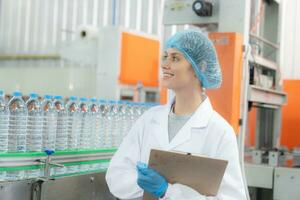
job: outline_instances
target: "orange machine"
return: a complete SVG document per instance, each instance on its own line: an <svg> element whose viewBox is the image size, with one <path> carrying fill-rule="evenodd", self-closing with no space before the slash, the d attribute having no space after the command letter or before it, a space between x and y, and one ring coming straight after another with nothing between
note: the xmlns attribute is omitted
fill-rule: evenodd
<svg viewBox="0 0 300 200"><path fill-rule="evenodd" d="M243 44L243 38L241 34L237 33L221 33L218 32L214 33L210 33L209 37L214 43L218 56L222 71L223 81L220 89L214 90L208 90L207 94L210 98L213 105L214 109L224 117L233 127L236 133L240 132L239 131L240 107L241 104L240 99L241 94L242 72L242 66Z"/></svg>
<svg viewBox="0 0 300 200"><path fill-rule="evenodd" d="M300 85L300 80L285 80L283 85L284 89L284 90L287 94L288 98L287 101L287 105L283 106L282 113L282 124L281 141L281 145L287 146L289 149L293 149L295 147L299 147L300 145L300 111L300 103L299 105L300 99L299 91Z"/></svg>
<svg viewBox="0 0 300 200"><path fill-rule="evenodd" d="M96 79L97 91L97 96L109 99L144 101L157 101L159 97L159 64L160 42L159 37L118 27L107 27L99 29L98 39Z"/></svg>
<svg viewBox="0 0 300 200"><path fill-rule="evenodd" d="M150 87L158 87L158 82L159 82L158 78L159 52L160 47L159 44L159 40L153 39L148 38L126 32L122 32L121 58L121 64L119 78L119 83L126 85L135 85L139 82L143 84L143 86Z"/></svg>

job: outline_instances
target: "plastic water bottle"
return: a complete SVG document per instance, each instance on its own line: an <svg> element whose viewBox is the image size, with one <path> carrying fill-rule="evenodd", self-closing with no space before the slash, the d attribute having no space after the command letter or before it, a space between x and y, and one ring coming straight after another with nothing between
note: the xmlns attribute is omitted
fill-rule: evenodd
<svg viewBox="0 0 300 200"><path fill-rule="evenodd" d="M145 102L147 103L142 103L141 108L141 113L143 114L154 104L150 103L149 103Z"/></svg>
<svg viewBox="0 0 300 200"><path fill-rule="evenodd" d="M77 97L73 96L72 95L69 99L68 103L66 105L67 112L68 118L68 149L70 150L74 150L78 149L79 143L80 131L81 125L81 121L79 108L77 102Z"/></svg>
<svg viewBox="0 0 300 200"><path fill-rule="evenodd" d="M99 132L100 144L100 148L107 148L108 146L108 142L107 144L108 139L107 126L107 118L108 106L107 101L101 99L100 101L99 99L99 111L100 123Z"/></svg>
<svg viewBox="0 0 300 200"><path fill-rule="evenodd" d="M133 107L134 108L133 104L134 106L134 103L132 102L127 102L127 107L126 112L127 118L126 116L128 124L127 129L127 133L125 134L129 134L128 133L132 127L135 119Z"/></svg>
<svg viewBox="0 0 300 200"><path fill-rule="evenodd" d="M118 104L118 117L119 121L118 126L119 130L118 131L118 136L117 140L118 146L120 145L123 139L123 138L126 134L128 128L127 119L127 113L126 115L127 110L127 106L126 102L122 101L119 101Z"/></svg>
<svg viewBox="0 0 300 200"><path fill-rule="evenodd" d="M91 98L93 99L90 99L89 111L91 119L90 120L90 135L91 133L90 142L91 148L95 149L100 148L101 148L101 143L102 143L101 139L101 134L100 130L101 126L101 121L98 103L96 98Z"/></svg>
<svg viewBox="0 0 300 200"><path fill-rule="evenodd" d="M8 107L4 98L4 93L1 89L0 91L0 153L9 151L8 150L8 137L9 119L9 111ZM1 180L1 175L0 178Z"/></svg>
<svg viewBox="0 0 300 200"><path fill-rule="evenodd" d="M23 101L21 92L14 92L12 97L8 103L9 111L10 114L9 119L9 125L8 146L8 151L11 152L25 152L26 150L26 141L27 115L27 111L25 102ZM24 171L11 171L6 173L6 179L9 180L17 180L24 179L25 175Z"/></svg>
<svg viewBox="0 0 300 200"><path fill-rule="evenodd" d="M91 135L90 132L90 114L88 108L87 98L82 97L81 99L80 97L79 111L80 109L81 123L79 144L79 148L85 150L90 148L90 143L89 145ZM90 165L85 164L80 166L80 170L81 172L85 172L89 170L89 167Z"/></svg>
<svg viewBox="0 0 300 200"><path fill-rule="evenodd" d="M126 115L126 132L124 136L127 135L131 128L134 122L133 104L132 102L126 102L126 113L125 111Z"/></svg>
<svg viewBox="0 0 300 200"><path fill-rule="evenodd" d="M4 93L1 89L0 91L0 153L2 153L7 152L8 148L8 135L9 117L9 112L8 107L4 98ZM6 176L6 172L4 171L0 171L0 181L1 181L5 180Z"/></svg>
<svg viewBox="0 0 300 200"><path fill-rule="evenodd" d="M90 135L90 116L88 110L87 98L82 97L81 99L80 97L79 111L80 109L81 121L80 137L79 142L80 140L79 147L81 149L89 149L90 146L89 145L90 139L89 141Z"/></svg>
<svg viewBox="0 0 300 200"><path fill-rule="evenodd" d="M27 120L26 151L31 152L40 152L42 149L42 139L43 119L43 115L41 107L41 105L38 99L38 95L36 93L32 93L28 96L31 97L27 100L26 105L26 106L28 113ZM40 176L41 174L41 170L39 169L35 169L33 170L27 170L26 173L26 178L35 178Z"/></svg>
<svg viewBox="0 0 300 200"><path fill-rule="evenodd" d="M54 106L51 95L45 95L42 103L43 117L43 138L42 149L45 150L55 150L56 133L57 125L57 113L54 107Z"/></svg>
<svg viewBox="0 0 300 200"><path fill-rule="evenodd" d="M25 152L26 150L26 141L27 115L27 111L25 103L22 98L22 96L21 92L14 92L12 97L8 104L10 113L9 124L8 150L10 152Z"/></svg>
<svg viewBox="0 0 300 200"><path fill-rule="evenodd" d="M64 105L62 101L62 96L55 96L54 99L54 106L58 116L57 117L57 123L56 136L56 140L55 149L59 151L66 150L67 148L67 142L68 138L67 129L67 114Z"/></svg>
<svg viewBox="0 0 300 200"><path fill-rule="evenodd" d="M133 108L134 118L134 123L142 114L142 107L141 103L137 103L137 102L133 104Z"/></svg>
<svg viewBox="0 0 300 200"><path fill-rule="evenodd" d="M112 113L113 105L115 102L116 101L107 101L105 107L106 110L104 118L104 126L105 124L104 131L105 136L104 139L104 147L107 148L111 148L112 146L112 137L113 121L113 117Z"/></svg>
<svg viewBox="0 0 300 200"><path fill-rule="evenodd" d="M43 119L43 115L41 107L41 105L38 99L38 95L35 93L31 93L29 98L26 103L27 111L28 109L27 128L26 151L36 151L38 152L42 150L42 139Z"/></svg>
<svg viewBox="0 0 300 200"><path fill-rule="evenodd" d="M67 123L68 145L68 150L77 150L79 146L80 133L81 123L80 113L77 101L78 100L77 97L73 96L72 95L69 99L69 100L66 105L67 114L68 118ZM67 169L68 173L75 173L79 171L79 166L75 165L71 165L73 166L68 166Z"/></svg>
<svg viewBox="0 0 300 200"><path fill-rule="evenodd" d="M108 139L107 143L108 143L110 148L113 147L117 147L117 144L118 128L119 130L118 125L119 120L118 115L118 106L116 102L117 101L109 101L109 108L107 114L107 129Z"/></svg>
<svg viewBox="0 0 300 200"><path fill-rule="evenodd" d="M66 150L68 146L67 141L68 141L67 124L67 114L62 100L62 96L56 96L55 95L53 105L54 103L54 107L57 113L57 120L56 137L55 148L57 151L61 151ZM66 168L60 168L58 167L54 169L56 175L60 175L65 173L66 172Z"/></svg>

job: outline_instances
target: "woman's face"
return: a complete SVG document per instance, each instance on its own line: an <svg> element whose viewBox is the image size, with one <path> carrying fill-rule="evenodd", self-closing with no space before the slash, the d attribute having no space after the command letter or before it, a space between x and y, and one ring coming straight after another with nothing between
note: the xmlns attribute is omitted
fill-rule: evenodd
<svg viewBox="0 0 300 200"><path fill-rule="evenodd" d="M182 53L176 49L170 48L165 51L162 57L162 66L161 64L162 70L162 86L166 87L166 88L174 90L174 91L187 88L195 87L199 82L190 63L187 61Z"/></svg>

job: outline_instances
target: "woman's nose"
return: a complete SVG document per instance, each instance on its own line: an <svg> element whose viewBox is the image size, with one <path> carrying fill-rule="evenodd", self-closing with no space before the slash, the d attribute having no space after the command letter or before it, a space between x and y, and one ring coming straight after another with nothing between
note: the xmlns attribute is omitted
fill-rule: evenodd
<svg viewBox="0 0 300 200"><path fill-rule="evenodd" d="M169 61L167 60L163 60L161 63L162 70L163 69L170 69L170 65L171 66Z"/></svg>

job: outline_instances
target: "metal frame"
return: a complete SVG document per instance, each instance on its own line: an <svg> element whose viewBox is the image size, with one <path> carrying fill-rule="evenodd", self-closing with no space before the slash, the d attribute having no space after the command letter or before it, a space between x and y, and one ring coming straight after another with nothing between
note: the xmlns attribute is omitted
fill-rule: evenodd
<svg viewBox="0 0 300 200"><path fill-rule="evenodd" d="M57 199L57 193L63 196L58 198L62 200L75 199L94 199L92 200L101 199L114 199L108 190L103 173L99 173L104 169L99 169L97 174L90 175L92 172L75 173L68 177L68 175L59 177L54 176L50 176L50 168L55 167L64 167L64 164L79 162L77 163L98 160L110 160L116 150L117 149L101 149L97 150L68 151L58 152L53 155L48 156L41 152L33 153L14 153L0 154L0 169L4 169L8 167L15 167L38 166L43 165L45 176L32 179L17 181L0 181L0 199L11 200L19 199L26 200L33 200L37 199L41 200L52 199ZM66 193L66 190L73 191L70 193ZM89 183L93 187L88 187ZM64 182L68 182L67 186ZM53 188L57 188L54 191ZM61 190L57 190L58 187ZM61 188L65 188L62 191Z"/></svg>

